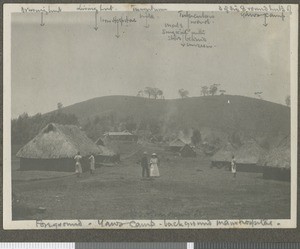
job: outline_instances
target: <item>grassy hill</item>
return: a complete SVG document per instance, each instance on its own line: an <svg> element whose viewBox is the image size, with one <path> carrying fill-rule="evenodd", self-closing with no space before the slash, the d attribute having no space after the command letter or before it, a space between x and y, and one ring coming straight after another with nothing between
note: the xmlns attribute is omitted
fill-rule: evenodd
<svg viewBox="0 0 300 249"><path fill-rule="evenodd" d="M193 127L203 129L206 127L229 134L233 132L240 132L244 134L250 134L256 137L267 136L271 138L281 136L288 135L290 128L290 108L282 105L262 100L240 96L222 95L224 96L216 96L194 97L182 99L164 100L158 99L158 100L129 96L109 96L96 98L62 108L62 112L75 114L79 119L80 123L84 124L88 118L92 120L95 116L112 115L117 120L131 116L136 122L147 121L158 122L163 132L172 130L176 131Z"/></svg>

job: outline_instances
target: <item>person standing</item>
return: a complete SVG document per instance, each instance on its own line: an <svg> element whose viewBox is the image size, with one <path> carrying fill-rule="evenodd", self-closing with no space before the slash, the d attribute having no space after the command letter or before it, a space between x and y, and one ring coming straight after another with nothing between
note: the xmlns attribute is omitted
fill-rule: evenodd
<svg viewBox="0 0 300 249"><path fill-rule="evenodd" d="M159 161L156 153L154 153L151 155L150 164L150 177L158 177L160 176L158 167L159 163Z"/></svg>
<svg viewBox="0 0 300 249"><path fill-rule="evenodd" d="M236 173L237 169L236 162L234 155L232 156L231 165L231 170L233 174L233 178L236 178Z"/></svg>
<svg viewBox="0 0 300 249"><path fill-rule="evenodd" d="M147 152L144 152L141 160L142 174L143 179L145 177L149 178L149 168L148 161Z"/></svg>
<svg viewBox="0 0 300 249"><path fill-rule="evenodd" d="M82 171L81 163L82 155L81 157L80 153L79 151L75 157L74 156L75 164L75 172L77 176L77 177L81 177Z"/></svg>
<svg viewBox="0 0 300 249"><path fill-rule="evenodd" d="M95 168L95 158L92 153L90 157L89 156L90 164L90 174L94 174Z"/></svg>

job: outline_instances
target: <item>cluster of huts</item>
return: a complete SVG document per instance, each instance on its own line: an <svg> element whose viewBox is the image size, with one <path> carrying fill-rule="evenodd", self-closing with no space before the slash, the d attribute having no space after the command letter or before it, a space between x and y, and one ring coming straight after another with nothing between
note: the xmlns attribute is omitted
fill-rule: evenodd
<svg viewBox="0 0 300 249"><path fill-rule="evenodd" d="M288 138L285 138L279 145L269 151L265 151L264 149L260 147L256 141L252 140L243 143L242 147L235 148L232 144L228 143L224 146L212 156L211 161L212 166L220 168L224 167L230 169L231 165L232 156L234 156L236 161L237 167L237 171L244 172L251 172L262 173L264 179L274 179L279 180L290 181L291 168L290 163L290 143Z"/></svg>
<svg viewBox="0 0 300 249"><path fill-rule="evenodd" d="M61 171L74 171L74 157L79 151L83 158L82 163L83 170L89 170L89 162L88 157L92 154L95 156L96 164L113 163L120 161L120 155L110 148L105 145L112 141L136 142L138 137L127 131L121 132L109 132L95 142L88 138L85 134L79 127L72 125L65 125L50 123L39 132L40 133L18 151L17 155L20 159L20 170L38 170ZM234 156L236 161L238 171L263 173L264 179L274 179L290 181L290 140L287 136L278 146L267 152L254 140L250 140L243 143L239 148L235 148L232 144L228 143L215 153L211 158L212 167L222 168L223 167L230 169L231 165L232 156ZM196 153L192 146L179 138L177 138L169 143L169 150L183 157L196 157Z"/></svg>
<svg viewBox="0 0 300 249"><path fill-rule="evenodd" d="M116 162L120 159L119 155L102 144L94 142L86 136L84 132L78 127L74 125L65 125L50 123L39 132L40 133L18 151L17 155L20 159L20 170L38 170L61 171L74 171L74 157L79 151L83 158L82 161L82 167L84 171L89 169L89 162L88 157L93 154L95 157L96 165L99 164L109 162Z"/></svg>

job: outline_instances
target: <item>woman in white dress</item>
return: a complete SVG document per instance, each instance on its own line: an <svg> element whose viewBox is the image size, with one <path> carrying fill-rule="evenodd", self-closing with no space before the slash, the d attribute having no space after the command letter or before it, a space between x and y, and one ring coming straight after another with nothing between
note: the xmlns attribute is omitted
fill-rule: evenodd
<svg viewBox="0 0 300 249"><path fill-rule="evenodd" d="M150 177L158 177L160 176L158 167L159 163L159 161L157 157L157 154L155 153L154 152L151 156L150 160L149 164L150 162Z"/></svg>
<svg viewBox="0 0 300 249"><path fill-rule="evenodd" d="M82 155L81 157L80 153L79 151L75 157L74 156L75 164L75 172L77 176L77 177L81 177L82 171L81 163Z"/></svg>
<svg viewBox="0 0 300 249"><path fill-rule="evenodd" d="M236 161L234 155L232 156L231 165L231 170L233 174L233 178L236 178L237 167L236 166Z"/></svg>

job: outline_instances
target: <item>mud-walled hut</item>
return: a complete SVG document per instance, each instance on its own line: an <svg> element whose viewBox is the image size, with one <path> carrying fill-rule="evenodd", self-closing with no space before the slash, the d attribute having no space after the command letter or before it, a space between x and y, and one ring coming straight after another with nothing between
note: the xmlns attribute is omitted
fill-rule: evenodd
<svg viewBox="0 0 300 249"><path fill-rule="evenodd" d="M269 179L285 181L290 181L291 175L291 158L290 141L291 140L287 139L277 147L273 149L263 157L260 163L263 169L263 178L265 179Z"/></svg>
<svg viewBox="0 0 300 249"><path fill-rule="evenodd" d="M245 143L236 151L235 156L237 167L237 171L241 172L245 172L262 173L262 168L258 163L260 159L264 154L264 149L259 146L256 141L252 140L248 140L250 141L243 142Z"/></svg>
<svg viewBox="0 0 300 249"><path fill-rule="evenodd" d="M180 139L178 138L174 140L169 143L169 149L173 152L180 152L180 150L187 144Z"/></svg>
<svg viewBox="0 0 300 249"><path fill-rule="evenodd" d="M228 143L224 146L214 154L211 158L211 166L214 167L221 168L223 167L230 168L232 158L235 154L236 149L230 144L232 143Z"/></svg>
<svg viewBox="0 0 300 249"><path fill-rule="evenodd" d="M77 126L71 125L63 125L52 123L50 123L39 132L40 133L18 151L17 155L20 159L20 170L36 170L59 171L71 172L75 170L75 164L74 157L79 151L82 157L81 161L82 167L84 171L89 169L89 164L88 157L92 154L96 156L102 152L96 144L86 136L84 132L80 130Z"/></svg>
<svg viewBox="0 0 300 249"><path fill-rule="evenodd" d="M181 148L180 151L180 155L183 157L196 157L196 153L195 150L189 145L187 144Z"/></svg>

